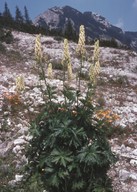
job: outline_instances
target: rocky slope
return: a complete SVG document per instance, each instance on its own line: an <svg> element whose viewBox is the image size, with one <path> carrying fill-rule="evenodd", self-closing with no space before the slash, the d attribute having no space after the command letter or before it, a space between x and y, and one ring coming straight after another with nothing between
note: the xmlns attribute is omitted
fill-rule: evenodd
<svg viewBox="0 0 137 192"><path fill-rule="evenodd" d="M14 186L16 182L20 181L22 177L21 170L24 164L28 162L24 154L25 148L30 138L28 134L28 130L31 122L39 112L44 103L40 89L38 87L39 82L38 77L34 68L35 63L34 56L34 51L35 35L31 35L18 32L13 32L14 39L14 43L9 45L5 43L6 51L4 54L0 53L1 58L0 63L0 130L0 189L4 186L11 185L9 186ZM110 141L112 148L112 150L118 154L119 158L118 162L111 169L109 174L113 179L114 191L119 192L127 192L129 191L136 192L137 186L137 172L136 174L137 166L137 54L132 51L101 47L100 50L101 72L98 82L96 93L98 104L117 113L120 118L116 123L116 134ZM41 40L42 40L43 51L48 60L53 63L56 69L54 71L54 77L49 83L54 84L61 90L62 85L62 81L60 78L61 71L57 69L59 67L63 52L63 41L58 41L53 37L47 37L43 36ZM7 93L12 96L16 94L15 78L20 75L23 75L25 80L25 91L19 94L19 104L13 106L9 101L6 96ZM70 49L74 74L79 65L79 60L75 54L76 44L70 41ZM87 50L87 57L91 57L93 48L92 46L86 46ZM89 63L85 61L83 72L84 70L85 78L88 71ZM83 90L85 84L83 79ZM122 132L119 128L120 125L122 128ZM60 101L63 98L59 97Z"/></svg>

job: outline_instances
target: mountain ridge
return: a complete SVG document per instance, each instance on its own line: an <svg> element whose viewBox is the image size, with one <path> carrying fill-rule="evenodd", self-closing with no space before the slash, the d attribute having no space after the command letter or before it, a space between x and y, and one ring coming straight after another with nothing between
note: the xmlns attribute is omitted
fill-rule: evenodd
<svg viewBox="0 0 137 192"><path fill-rule="evenodd" d="M42 27L46 29L58 31L64 33L64 30L65 32L68 21L70 21L73 29L76 34L78 35L79 28L80 24L85 26L86 35L89 40L93 40L96 38L109 40L113 38L115 39L124 45L125 45L137 51L137 39L132 32L128 32L124 31L120 28L111 24L112 23L108 22L106 18L96 13L91 12L89 11L81 12L76 9L67 5L62 7L55 6L38 15L35 19L34 21L34 25Z"/></svg>

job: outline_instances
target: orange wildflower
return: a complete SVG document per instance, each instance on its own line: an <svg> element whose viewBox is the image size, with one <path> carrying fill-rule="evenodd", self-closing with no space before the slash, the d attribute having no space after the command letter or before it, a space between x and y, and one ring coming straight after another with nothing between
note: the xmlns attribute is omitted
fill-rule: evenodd
<svg viewBox="0 0 137 192"><path fill-rule="evenodd" d="M10 105L17 105L21 103L19 95L17 93L13 93L5 92L3 95L5 99L9 102Z"/></svg>
<svg viewBox="0 0 137 192"><path fill-rule="evenodd" d="M106 122L111 123L119 119L120 117L116 114L109 110L101 110L97 111L95 115L97 119L101 120L105 120Z"/></svg>

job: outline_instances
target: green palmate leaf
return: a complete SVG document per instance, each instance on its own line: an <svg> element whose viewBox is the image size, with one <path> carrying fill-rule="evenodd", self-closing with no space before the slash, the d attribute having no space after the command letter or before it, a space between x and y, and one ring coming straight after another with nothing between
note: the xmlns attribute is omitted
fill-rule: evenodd
<svg viewBox="0 0 137 192"><path fill-rule="evenodd" d="M55 149L54 149L51 154L52 158L52 161L50 162L57 164L62 165L60 166L66 167L68 163L73 161L73 158L71 156L72 153L71 152L63 151Z"/></svg>
<svg viewBox="0 0 137 192"><path fill-rule="evenodd" d="M77 127L67 127L67 128L63 130L61 137L63 137L67 139L68 137L69 146L73 146L72 145L76 147L77 147L81 145L81 139L84 138L84 132L81 128L80 130L78 129L77 131ZM82 134L83 132L83 136Z"/></svg>
<svg viewBox="0 0 137 192"><path fill-rule="evenodd" d="M68 102L72 102L76 101L76 97L74 96L76 96L75 89L67 86L64 86L64 88L62 92L65 97L70 101Z"/></svg>
<svg viewBox="0 0 137 192"><path fill-rule="evenodd" d="M73 161L69 166L68 164L67 168L70 173L71 171L76 169L77 168L77 164L74 162L74 158Z"/></svg>
<svg viewBox="0 0 137 192"><path fill-rule="evenodd" d="M80 152L78 156L78 160L79 158L80 162L84 162L88 164L98 164L98 163L100 159L100 155L99 157L100 151L99 152L98 147L97 145L93 143L92 145L84 147Z"/></svg>
<svg viewBox="0 0 137 192"><path fill-rule="evenodd" d="M83 128L84 127L79 128L75 127L74 132L72 128L72 132L76 140L77 139L78 140L80 138L87 139L87 136Z"/></svg>
<svg viewBox="0 0 137 192"><path fill-rule="evenodd" d="M65 157L61 157L60 159L61 165L64 165L62 166L66 167L66 164L67 162Z"/></svg>
<svg viewBox="0 0 137 192"><path fill-rule="evenodd" d="M95 192L112 192L112 188L110 187L106 187L108 186L104 187L102 186L98 186L92 191Z"/></svg>
<svg viewBox="0 0 137 192"><path fill-rule="evenodd" d="M39 166L41 169L44 165L46 160L45 156L43 159L41 157L39 164Z"/></svg>
<svg viewBox="0 0 137 192"><path fill-rule="evenodd" d="M93 192L113 192L112 187L110 181L110 179L106 178L106 179L102 177L103 178L99 177L101 178L98 178L98 180L95 180L93 187L94 185L93 189L94 187Z"/></svg>
<svg viewBox="0 0 137 192"><path fill-rule="evenodd" d="M40 122L40 121L45 119L48 115L48 113L49 112L45 111L40 115L38 122Z"/></svg>
<svg viewBox="0 0 137 192"><path fill-rule="evenodd" d="M50 176L49 180L48 178L49 185L53 186L58 188L59 186L59 180L60 182L58 175L56 174L52 174L54 175Z"/></svg>
<svg viewBox="0 0 137 192"><path fill-rule="evenodd" d="M109 191L101 187L97 188L96 188L92 191L95 192L109 192Z"/></svg>
<svg viewBox="0 0 137 192"><path fill-rule="evenodd" d="M78 181L74 181L72 184L72 190L76 191L84 188L85 182L84 180L80 180Z"/></svg>
<svg viewBox="0 0 137 192"><path fill-rule="evenodd" d="M46 167L45 170L46 173L53 173L54 171L54 169L50 167Z"/></svg>
<svg viewBox="0 0 137 192"><path fill-rule="evenodd" d="M67 171L63 170L59 170L58 175L58 177L64 179L68 177L69 176L69 172L66 170Z"/></svg>
<svg viewBox="0 0 137 192"><path fill-rule="evenodd" d="M57 157L52 158L52 163L56 163L55 164L59 163L60 159L61 161L61 156L57 156Z"/></svg>
<svg viewBox="0 0 137 192"><path fill-rule="evenodd" d="M51 134L48 135L50 136L46 137L48 138L44 140L43 145L45 148L49 148L53 149L53 147L56 142L56 137L55 139L54 134L49 135Z"/></svg>
<svg viewBox="0 0 137 192"><path fill-rule="evenodd" d="M28 190L26 191L33 191L38 192L43 191L42 188L42 184L40 180L40 178L37 174L32 176L31 176L29 181L28 184Z"/></svg>
<svg viewBox="0 0 137 192"><path fill-rule="evenodd" d="M31 134L34 136L40 136L40 130L39 132L38 127L36 123L34 122L32 122L31 127Z"/></svg>

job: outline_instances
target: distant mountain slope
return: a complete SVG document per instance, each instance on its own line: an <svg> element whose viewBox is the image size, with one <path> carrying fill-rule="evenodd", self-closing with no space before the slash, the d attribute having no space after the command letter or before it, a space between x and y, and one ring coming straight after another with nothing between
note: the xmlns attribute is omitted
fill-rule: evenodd
<svg viewBox="0 0 137 192"><path fill-rule="evenodd" d="M127 42L128 40L131 47L132 48L136 50L137 52L137 32L125 32L126 38L127 36Z"/></svg>
<svg viewBox="0 0 137 192"><path fill-rule="evenodd" d="M88 39L93 39L98 38L105 39L110 40L108 39L114 38L124 44L137 50L137 40L136 38L134 39L134 33L133 35L129 35L129 33L126 33L122 31L122 29L115 26L109 23L105 18L100 15L90 12L86 12L82 13L79 11L69 6L66 6L62 7L54 7L49 9L35 18L34 25L43 27L46 29L59 31L64 32L67 26L68 22L69 21L70 21L74 31L78 34L79 27L82 23L85 26L86 32ZM131 46L133 39L135 40L136 40L136 46Z"/></svg>

